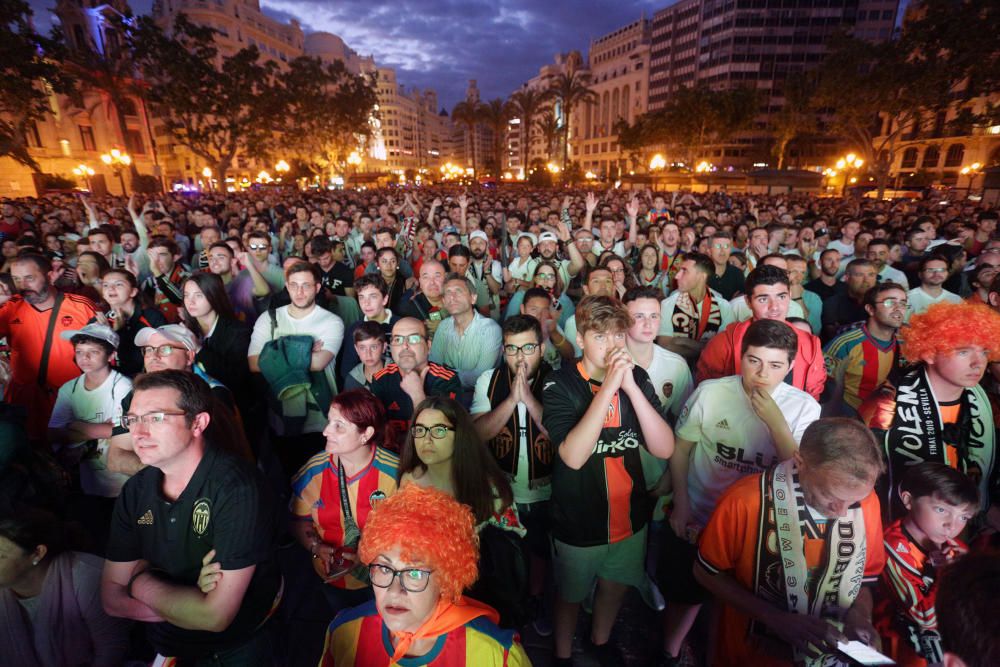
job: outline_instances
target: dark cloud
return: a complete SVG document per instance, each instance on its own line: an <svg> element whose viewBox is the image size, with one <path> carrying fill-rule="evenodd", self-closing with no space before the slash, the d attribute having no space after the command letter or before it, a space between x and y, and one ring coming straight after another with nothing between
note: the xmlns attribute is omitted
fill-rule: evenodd
<svg viewBox="0 0 1000 667"><path fill-rule="evenodd" d="M332 3L315 0L261 0L265 12L284 21L295 17L306 30L324 30L337 34L362 55L374 54L377 64L396 68L398 80L406 86L437 89L442 105L449 108L464 97L468 79L476 79L483 98L504 97L532 77L558 53L574 49L586 52L592 38L599 37L669 4L670 0L635 0L590 2L514 0L400 0L392 2L372 2L368 0L344 0Z"/></svg>
<svg viewBox="0 0 1000 667"><path fill-rule="evenodd" d="M392 2L361 0L260 0L265 13L281 21L298 20L306 32L323 30L335 33L362 55L373 55L378 65L396 68L397 80L409 87L435 88L442 105L449 109L463 97L469 79L476 79L483 98L505 97L537 73L540 67L553 61L555 54L575 49L585 52L592 40L670 4L672 0L570 1L539 2L535 0L398 0ZM49 9L54 0L31 0L39 27L50 25ZM136 13L148 12L152 0L139 0L131 4Z"/></svg>

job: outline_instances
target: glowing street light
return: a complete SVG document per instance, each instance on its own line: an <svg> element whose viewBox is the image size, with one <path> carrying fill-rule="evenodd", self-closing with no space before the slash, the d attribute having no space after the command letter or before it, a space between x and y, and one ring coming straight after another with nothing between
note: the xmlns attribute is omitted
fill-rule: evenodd
<svg viewBox="0 0 1000 667"><path fill-rule="evenodd" d="M116 177L119 179L123 195L127 194L124 179L121 172L132 163L132 158L126 153L115 148L108 153L103 154L99 157L103 163L111 168Z"/></svg>
<svg viewBox="0 0 1000 667"><path fill-rule="evenodd" d="M968 177L966 192L966 197L968 197L971 192L973 184L976 178L982 171L983 164L979 162L975 162L970 165L964 167L960 170L960 174Z"/></svg>
<svg viewBox="0 0 1000 667"><path fill-rule="evenodd" d="M864 164L864 160L859 157L854 153L848 153L847 155L837 160L835 164L836 170L844 173L844 180L843 182L841 196L845 196L848 183L855 183L857 179L855 177L852 180L853 172L861 168Z"/></svg>
<svg viewBox="0 0 1000 667"><path fill-rule="evenodd" d="M275 166L275 170L279 173L287 173L290 169L289 165L286 161L282 159L277 162Z"/></svg>
<svg viewBox="0 0 1000 667"><path fill-rule="evenodd" d="M554 163L552 162L551 162L547 164L547 168L550 173L555 174L559 173L560 171L560 167Z"/></svg>
<svg viewBox="0 0 1000 667"><path fill-rule="evenodd" d="M706 161L702 161L696 165L695 170L698 173L703 173L710 172L714 170L714 166L710 163Z"/></svg>
<svg viewBox="0 0 1000 667"><path fill-rule="evenodd" d="M259 183L269 183L273 180L269 173L265 170L261 170L257 175L255 180Z"/></svg>
<svg viewBox="0 0 1000 667"><path fill-rule="evenodd" d="M588 180L594 180L598 177L597 176L594 172L588 170L585 174L585 178Z"/></svg>
<svg viewBox="0 0 1000 667"><path fill-rule="evenodd" d="M650 159L649 166L650 170L661 170L665 168L667 163L665 157L661 154L657 153Z"/></svg>
<svg viewBox="0 0 1000 667"><path fill-rule="evenodd" d="M93 169L84 164L80 164L72 169L72 173L79 178L83 178L88 190L92 190L90 179L95 173Z"/></svg>

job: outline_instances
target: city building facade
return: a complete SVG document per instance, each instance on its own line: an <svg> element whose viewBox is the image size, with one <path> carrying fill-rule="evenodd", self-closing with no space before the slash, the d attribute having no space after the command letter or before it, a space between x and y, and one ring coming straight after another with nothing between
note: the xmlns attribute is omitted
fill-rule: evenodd
<svg viewBox="0 0 1000 667"><path fill-rule="evenodd" d="M632 124L639 115L646 112L648 104L650 52L650 21L642 18L591 42L588 57L591 84L589 88L596 96L596 102L574 109L570 150L571 159L578 161L582 169L593 173L599 178L620 178L622 171L628 171L628 160L619 149L616 126L621 122Z"/></svg>
<svg viewBox="0 0 1000 667"><path fill-rule="evenodd" d="M826 41L838 31L847 29L856 37L869 40L886 40L892 36L899 9L899 0L860 0L848 3L829 0L682 0L656 13L652 20L649 105L651 111L663 108L678 89L704 83L720 90L746 86L758 90L761 96L760 106L752 129L737 136L725 145L712 146L696 158L721 166L746 167L769 164L771 139L767 131L770 118L779 112L784 104L783 83L791 74L813 68L820 64L826 51ZM798 166L822 165L840 148L832 138L806 146L791 146L790 164Z"/></svg>

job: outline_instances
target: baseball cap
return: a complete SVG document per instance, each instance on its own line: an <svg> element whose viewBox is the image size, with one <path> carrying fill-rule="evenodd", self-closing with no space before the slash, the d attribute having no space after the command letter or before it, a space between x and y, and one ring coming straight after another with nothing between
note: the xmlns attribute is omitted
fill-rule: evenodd
<svg viewBox="0 0 1000 667"><path fill-rule="evenodd" d="M484 231L480 230L475 230L469 234L469 241L477 238L482 240L488 242L488 237Z"/></svg>
<svg viewBox="0 0 1000 667"><path fill-rule="evenodd" d="M179 324L170 324L155 328L145 327L137 332L134 340L137 347L142 347L147 345L153 335L159 334L174 343L178 343L184 346L189 351L196 352L201 348L194 334L184 326Z"/></svg>
<svg viewBox="0 0 1000 667"><path fill-rule="evenodd" d="M554 242L558 242L558 237L554 233L550 232L544 232L540 234L538 239L538 243L549 241Z"/></svg>
<svg viewBox="0 0 1000 667"><path fill-rule="evenodd" d="M119 343L119 336L109 326L96 323L91 323L78 330L67 330L60 333L61 339L69 341L76 335L85 335L106 342L117 350Z"/></svg>

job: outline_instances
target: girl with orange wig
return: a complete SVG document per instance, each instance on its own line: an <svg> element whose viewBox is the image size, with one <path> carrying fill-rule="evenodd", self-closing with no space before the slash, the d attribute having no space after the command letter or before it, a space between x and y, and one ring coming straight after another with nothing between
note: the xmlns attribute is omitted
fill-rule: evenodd
<svg viewBox="0 0 1000 667"><path fill-rule="evenodd" d="M1000 527L1000 508L991 509L989 489L995 488L992 478L997 471L994 422L990 402L980 383L990 361L1000 360L1000 314L985 305L940 303L912 317L908 326L900 332L901 352L911 365L895 386L887 383L874 392L860 407L859 414L882 441L889 466L887 481L882 488L883 507L889 507L893 519L904 513L896 487L907 466L926 461L940 462L966 473L979 485L983 511L990 510L986 518L991 525Z"/></svg>
<svg viewBox="0 0 1000 667"><path fill-rule="evenodd" d="M359 557L368 566L375 600L340 613L329 626L320 667L388 667L405 659L407 665L456 665L510 667L531 665L515 631L499 629L497 612L487 605L463 597L462 592L477 580L478 541L472 511L442 491L411 484L377 505L370 515L360 543Z"/></svg>

